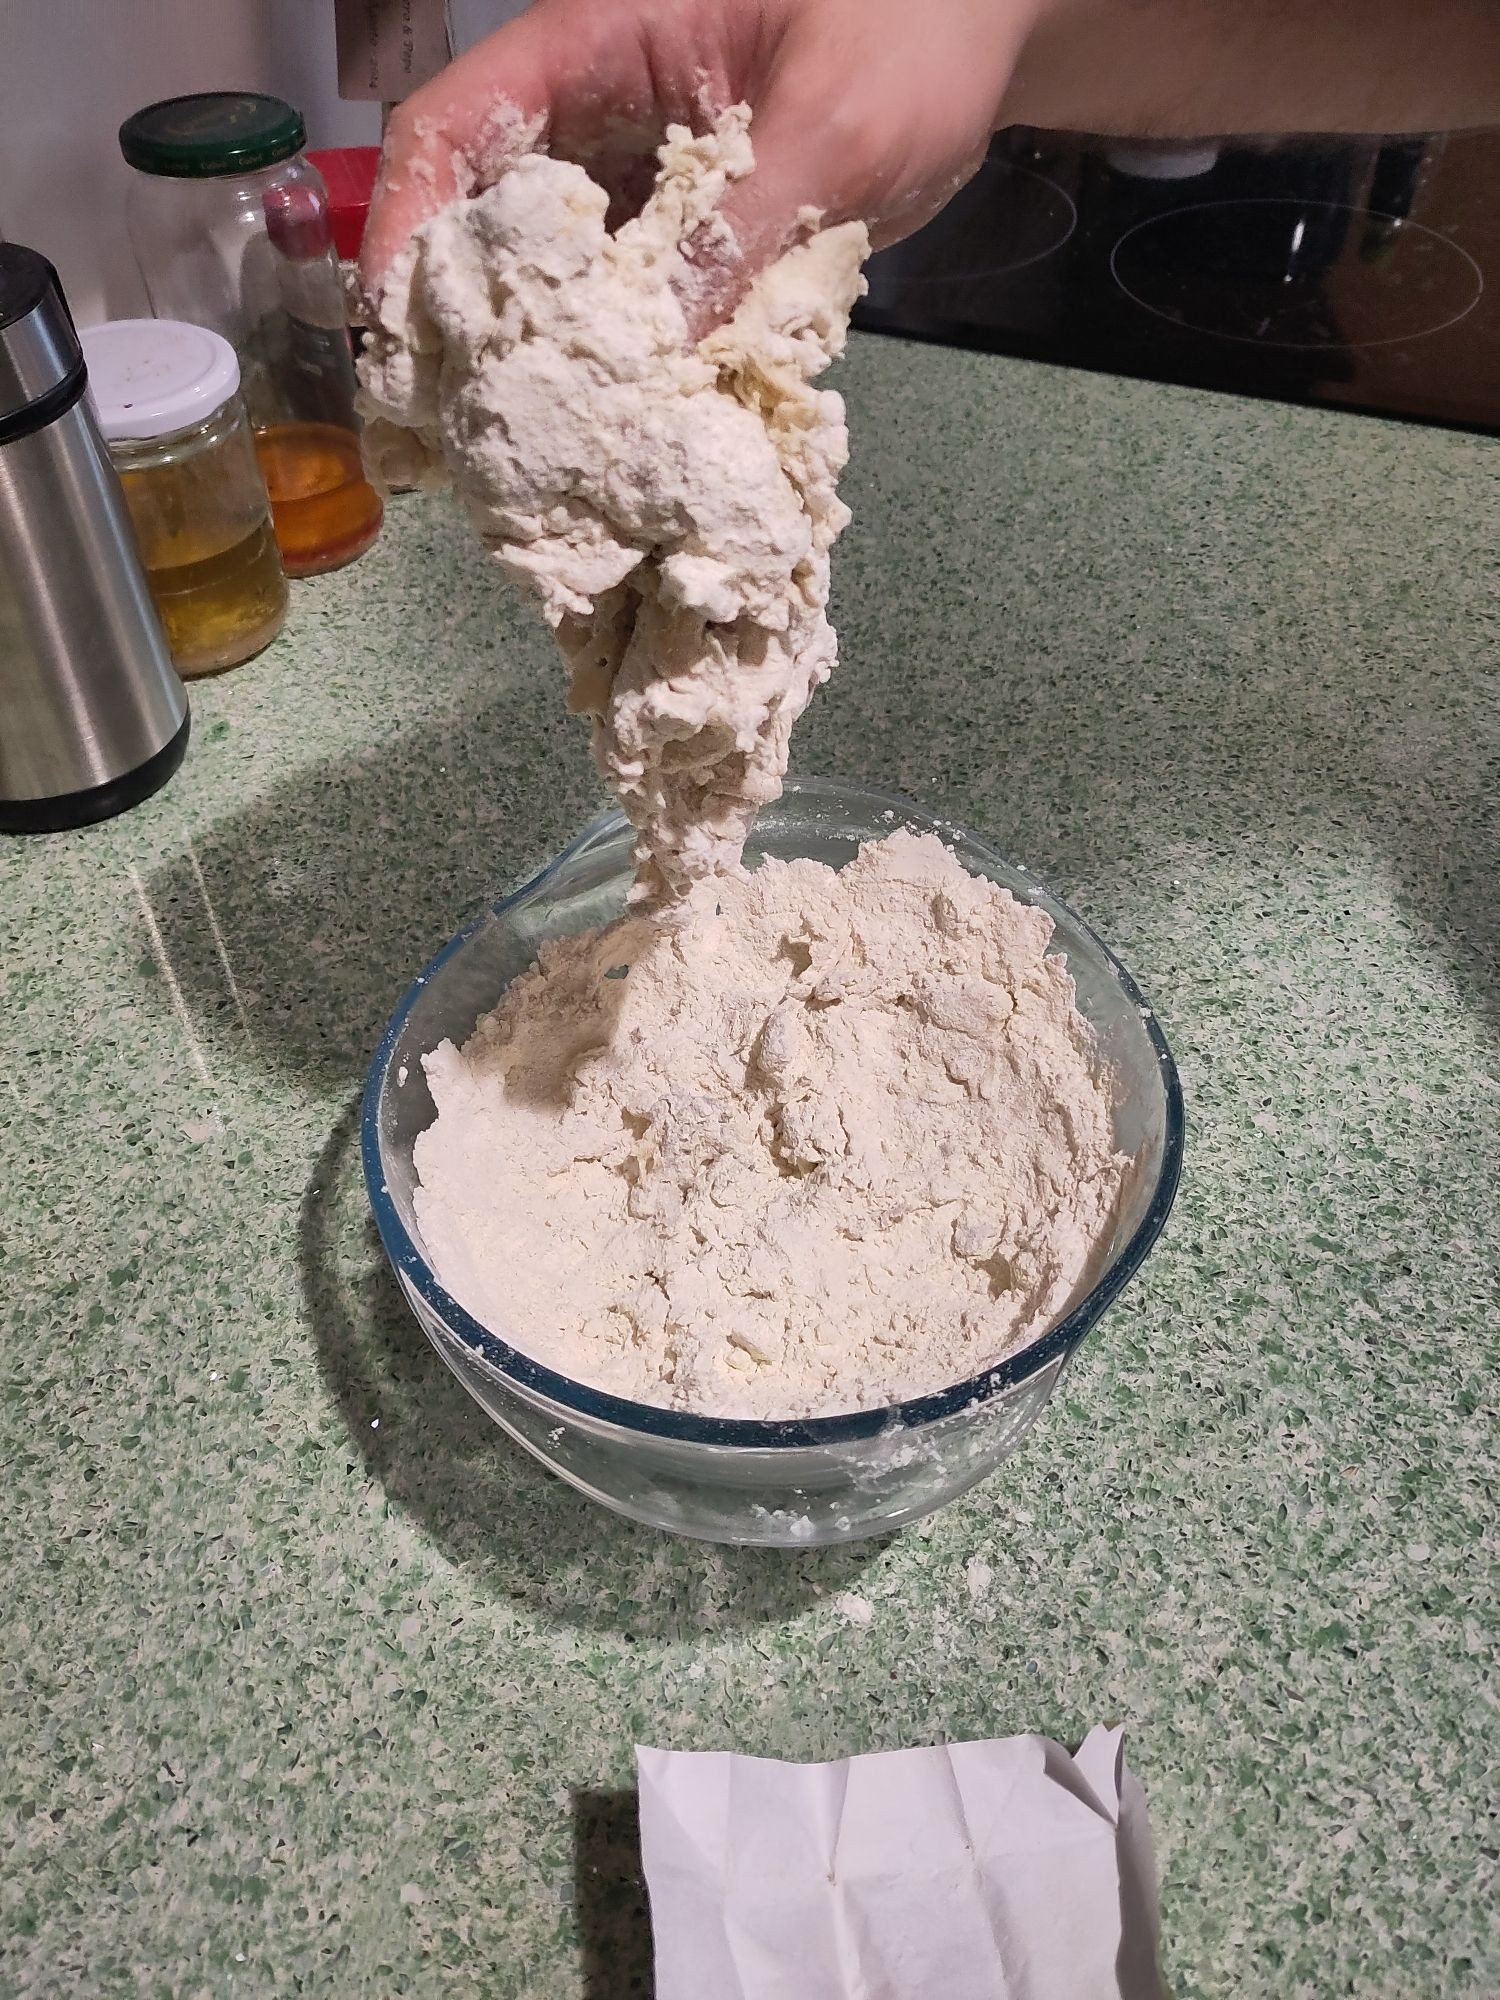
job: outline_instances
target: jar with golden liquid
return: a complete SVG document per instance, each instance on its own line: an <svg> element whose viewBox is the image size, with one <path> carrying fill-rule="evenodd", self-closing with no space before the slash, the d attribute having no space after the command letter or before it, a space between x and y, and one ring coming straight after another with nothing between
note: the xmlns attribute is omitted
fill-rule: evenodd
<svg viewBox="0 0 1500 2000"><path fill-rule="evenodd" d="M327 189L305 154L302 115L285 101L256 92L219 91L162 100L133 114L119 130L122 155L135 171L127 200L127 227L154 312L215 329L229 339L239 358L243 392L286 574L297 579L349 564L371 546L382 524L382 503L362 467L353 363Z"/></svg>
<svg viewBox="0 0 1500 2000"><path fill-rule="evenodd" d="M267 496L239 386L239 365L230 343L205 327L160 320L123 320L84 330L81 337L96 416L118 472L150 588L178 671L185 677L214 673L239 664L266 646L283 627L288 593Z"/></svg>

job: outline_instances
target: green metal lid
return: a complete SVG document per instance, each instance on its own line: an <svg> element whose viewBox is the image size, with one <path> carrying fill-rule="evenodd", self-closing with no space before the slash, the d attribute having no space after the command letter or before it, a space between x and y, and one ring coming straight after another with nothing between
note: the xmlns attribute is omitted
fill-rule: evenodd
<svg viewBox="0 0 1500 2000"><path fill-rule="evenodd" d="M303 116L285 100L255 92L208 92L169 98L143 108L127 118L118 131L121 151L128 164L148 174L179 178L215 177L264 168L298 153L306 143Z"/></svg>

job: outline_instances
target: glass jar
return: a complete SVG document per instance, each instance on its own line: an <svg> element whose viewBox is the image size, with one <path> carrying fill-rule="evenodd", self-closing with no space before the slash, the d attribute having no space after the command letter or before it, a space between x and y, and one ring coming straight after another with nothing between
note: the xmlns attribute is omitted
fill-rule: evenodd
<svg viewBox="0 0 1500 2000"><path fill-rule="evenodd" d="M338 567L366 551L379 531L383 504L363 473L352 358L325 185L301 153L306 135L300 113L281 100L256 93L213 92L165 100L133 114L120 128L121 150L134 173L126 210L132 246L154 313L215 329L231 342L238 356L244 393L286 572L298 578Z"/></svg>
<svg viewBox="0 0 1500 2000"><path fill-rule="evenodd" d="M186 678L237 666L267 645L283 627L288 592L246 411L239 392L239 367L234 351L223 337L200 326L157 320L114 321L82 332L91 399L121 482L150 587L178 670Z"/></svg>
<svg viewBox="0 0 1500 2000"><path fill-rule="evenodd" d="M346 315L356 356L359 351L361 330L351 315L358 304L358 263L379 168L381 150L377 145L311 150L305 157L320 175L328 193L331 232L339 266Z"/></svg>

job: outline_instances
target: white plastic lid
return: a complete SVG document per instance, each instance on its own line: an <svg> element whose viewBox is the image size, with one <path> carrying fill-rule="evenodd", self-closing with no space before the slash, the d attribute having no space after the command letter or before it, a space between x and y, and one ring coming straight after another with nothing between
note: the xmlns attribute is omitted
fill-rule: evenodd
<svg viewBox="0 0 1500 2000"><path fill-rule="evenodd" d="M1213 143L1195 145L1157 141L1121 141L1107 147L1105 157L1111 168L1125 176L1150 181L1174 181L1196 178L1210 171L1217 163L1222 147Z"/></svg>
<svg viewBox="0 0 1500 2000"><path fill-rule="evenodd" d="M239 389L240 371L234 348L220 334L196 325L169 320L129 319L108 322L79 332L88 371L88 385L103 436L108 441L141 440L161 437L204 421Z"/></svg>

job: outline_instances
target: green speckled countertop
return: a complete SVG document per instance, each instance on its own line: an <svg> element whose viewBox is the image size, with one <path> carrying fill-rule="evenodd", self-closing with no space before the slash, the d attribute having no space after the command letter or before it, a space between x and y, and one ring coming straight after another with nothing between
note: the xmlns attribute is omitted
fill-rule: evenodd
<svg viewBox="0 0 1500 2000"><path fill-rule="evenodd" d="M1190 1115L1188 1170L1169 1233L1017 1458L949 1511L885 1544L801 1557L676 1543L599 1512L508 1446L441 1371L387 1278L365 1214L353 1133L364 1062L408 977L481 901L552 851L597 805L581 729L565 717L551 650L441 502L398 502L380 548L355 569L297 590L292 632L255 664L194 692L194 746L168 791L110 826L0 849L0 1292L3 1296L4 1634L0 1706L0 1993L615 1998L649 1988L627 1794L635 1739L806 1757L1035 1728L1074 1743L1095 1720L1123 1719L1158 1834L1168 1980L1182 1996L1478 1996L1498 1991L1495 1366L1500 1347L1499 611L1494 442L860 338L841 371L854 422L853 523L835 559L844 664L799 731L800 768L894 784L978 828L1069 896L1120 951L1156 1004L1181 1065Z"/></svg>

